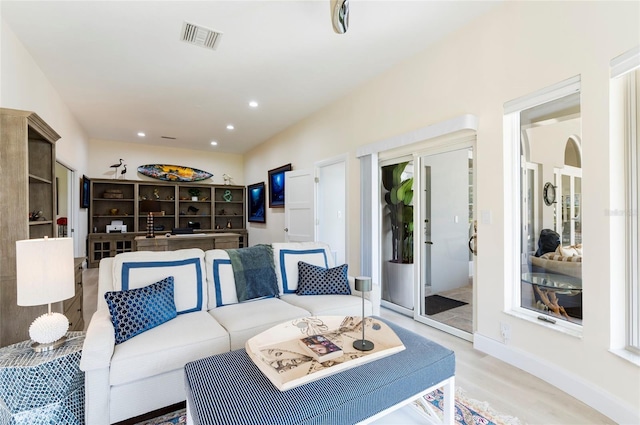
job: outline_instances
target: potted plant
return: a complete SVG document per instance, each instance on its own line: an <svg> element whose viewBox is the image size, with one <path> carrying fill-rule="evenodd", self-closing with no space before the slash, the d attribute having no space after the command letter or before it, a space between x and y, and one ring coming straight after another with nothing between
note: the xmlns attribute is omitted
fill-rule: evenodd
<svg viewBox="0 0 640 425"><path fill-rule="evenodd" d="M191 200L194 201L198 201L198 198L201 192L200 189L196 188L190 188L189 187L188 192L191 196Z"/></svg>
<svg viewBox="0 0 640 425"><path fill-rule="evenodd" d="M385 208L389 221L391 236L391 259L387 262L386 273L386 282L390 301L408 308L413 308L413 234L414 230L413 211L413 177L402 179L403 174L409 162L403 162L398 164L382 167L382 182L384 190Z"/></svg>

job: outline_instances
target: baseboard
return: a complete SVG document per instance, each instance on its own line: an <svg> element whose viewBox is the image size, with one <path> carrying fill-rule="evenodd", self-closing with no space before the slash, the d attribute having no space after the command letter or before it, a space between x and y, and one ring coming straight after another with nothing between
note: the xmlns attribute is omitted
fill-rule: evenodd
<svg viewBox="0 0 640 425"><path fill-rule="evenodd" d="M640 424L640 412L632 406L610 394L602 388L597 387L593 384L553 364L533 356L529 353L506 345L477 333L474 333L474 348L480 351L490 355L527 372L547 382L593 408L619 424Z"/></svg>

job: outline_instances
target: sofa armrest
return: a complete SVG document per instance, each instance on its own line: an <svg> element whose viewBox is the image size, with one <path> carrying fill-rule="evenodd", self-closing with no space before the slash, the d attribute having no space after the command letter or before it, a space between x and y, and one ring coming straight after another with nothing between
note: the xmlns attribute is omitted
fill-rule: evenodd
<svg viewBox="0 0 640 425"><path fill-rule="evenodd" d="M80 369L86 372L92 370L109 368L115 345L115 331L108 310L98 310L92 317L86 333L80 364Z"/></svg>
<svg viewBox="0 0 640 425"><path fill-rule="evenodd" d="M380 287L379 283L372 282L372 290L369 292L365 292L364 297L371 302L372 306L373 315L380 315L381 293ZM355 277L351 276L348 276L348 281L352 294L360 297L362 296L361 292L355 289Z"/></svg>

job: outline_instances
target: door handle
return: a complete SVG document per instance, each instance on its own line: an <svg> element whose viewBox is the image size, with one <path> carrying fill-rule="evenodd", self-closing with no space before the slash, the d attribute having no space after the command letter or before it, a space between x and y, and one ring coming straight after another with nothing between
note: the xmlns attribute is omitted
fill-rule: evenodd
<svg viewBox="0 0 640 425"><path fill-rule="evenodd" d="M288 228L284 228L284 231L287 232L290 230Z"/></svg>
<svg viewBox="0 0 640 425"><path fill-rule="evenodd" d="M474 236L471 236L468 242L468 247L471 253L475 255L477 255L477 250L475 246L475 242L477 238L477 235L472 235Z"/></svg>
<svg viewBox="0 0 640 425"><path fill-rule="evenodd" d="M431 241L425 241L425 244L432 245L433 245L433 242Z"/></svg>

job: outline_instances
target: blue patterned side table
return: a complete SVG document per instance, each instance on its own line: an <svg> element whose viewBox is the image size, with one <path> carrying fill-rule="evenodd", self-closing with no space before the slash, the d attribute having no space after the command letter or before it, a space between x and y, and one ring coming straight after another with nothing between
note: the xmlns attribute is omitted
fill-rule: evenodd
<svg viewBox="0 0 640 425"><path fill-rule="evenodd" d="M31 341L20 342L0 349L0 425L23 425L57 424L80 425L84 424L84 373L79 368L82 347L84 340L84 332L68 332L66 344L59 348L48 352L36 353L30 348Z"/></svg>

